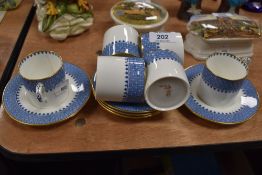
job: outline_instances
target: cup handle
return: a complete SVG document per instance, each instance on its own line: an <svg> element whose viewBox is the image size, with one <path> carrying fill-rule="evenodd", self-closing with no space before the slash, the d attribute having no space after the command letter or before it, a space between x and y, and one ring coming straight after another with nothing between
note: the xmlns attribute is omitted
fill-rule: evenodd
<svg viewBox="0 0 262 175"><path fill-rule="evenodd" d="M45 89L44 84L42 83L38 83L36 86L36 95L39 102L46 102Z"/></svg>

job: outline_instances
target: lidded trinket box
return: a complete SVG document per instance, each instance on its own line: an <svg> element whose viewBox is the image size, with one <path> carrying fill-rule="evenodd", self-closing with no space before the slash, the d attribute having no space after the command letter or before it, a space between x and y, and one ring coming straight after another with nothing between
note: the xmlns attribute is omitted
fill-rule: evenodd
<svg viewBox="0 0 262 175"><path fill-rule="evenodd" d="M187 26L189 32L186 37L184 44L185 44L185 50L190 53L196 58L202 60L207 58L210 54L216 52L228 52L233 54L239 57L251 57L253 54L253 40L256 39L261 38L261 29L260 24L256 21L240 15L228 13L211 13L213 14L200 15L196 15L192 16Z"/></svg>

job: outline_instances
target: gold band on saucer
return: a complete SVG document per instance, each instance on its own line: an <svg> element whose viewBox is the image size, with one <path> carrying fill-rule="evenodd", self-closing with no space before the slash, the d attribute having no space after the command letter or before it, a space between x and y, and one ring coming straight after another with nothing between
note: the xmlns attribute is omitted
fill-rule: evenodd
<svg viewBox="0 0 262 175"><path fill-rule="evenodd" d="M141 114L145 114L157 112L157 110L153 110L155 109L148 111L143 111L139 112L129 111L123 110L117 107L113 106L106 102L103 102L105 105L117 111L123 112L124 113L137 114L137 115Z"/></svg>
<svg viewBox="0 0 262 175"><path fill-rule="evenodd" d="M109 109L118 113L120 113L131 116L137 116L150 115L156 113L160 113L160 111L158 111L147 113L138 113L124 112L116 110L105 104L104 102L100 101L99 100L100 105L102 105L108 109Z"/></svg>
<svg viewBox="0 0 262 175"><path fill-rule="evenodd" d="M121 112L126 114L135 115L152 114L150 113L160 112L156 110L148 111L136 112L130 111L126 111L111 105L104 101L98 100L96 101L98 101L107 107L110 108L115 111Z"/></svg>
<svg viewBox="0 0 262 175"><path fill-rule="evenodd" d="M98 102L102 108L103 108L107 111L115 115L126 118L139 119L144 118L148 118L156 115L160 113L160 111L154 112L155 113L141 114L131 114L125 113L111 109L111 108L106 106L106 105L103 104L103 102L99 101Z"/></svg>

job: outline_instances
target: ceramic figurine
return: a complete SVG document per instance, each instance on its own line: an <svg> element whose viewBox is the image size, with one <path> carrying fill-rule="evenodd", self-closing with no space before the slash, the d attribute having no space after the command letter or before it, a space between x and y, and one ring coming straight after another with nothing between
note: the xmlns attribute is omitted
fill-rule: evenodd
<svg viewBox="0 0 262 175"><path fill-rule="evenodd" d="M201 0L182 0L181 5L180 7L177 15L179 19L186 21L188 21L192 15L196 14L200 14L201 10L200 11L201 7Z"/></svg>
<svg viewBox="0 0 262 175"><path fill-rule="evenodd" d="M201 10L197 8L197 4L199 0L185 0L189 2L191 6L187 11L188 12L195 15L198 14L200 14Z"/></svg>
<svg viewBox="0 0 262 175"><path fill-rule="evenodd" d="M0 0L0 11L3 11L13 9L17 7L21 2L23 0Z"/></svg>
<svg viewBox="0 0 262 175"><path fill-rule="evenodd" d="M201 6L202 0L182 0L182 2L180 8L178 12L178 18L183 20L188 21L192 15L200 14L201 10ZM221 0L221 3L217 12L224 12L235 13L239 13L239 7L247 1L248 0Z"/></svg>
<svg viewBox="0 0 262 175"><path fill-rule="evenodd" d="M39 31L48 34L53 38L57 40L65 40L68 36L77 35L83 32L90 27L93 23L93 16L92 7L87 0L35 0L37 7L37 11L36 11L38 22L39 20L38 29Z"/></svg>
<svg viewBox="0 0 262 175"><path fill-rule="evenodd" d="M262 13L262 1L260 0L248 0L243 6L244 9L249 11L258 13Z"/></svg>
<svg viewBox="0 0 262 175"><path fill-rule="evenodd" d="M229 12L231 13L235 13L237 7L238 7L245 3L247 0L228 0L229 2L230 7Z"/></svg>
<svg viewBox="0 0 262 175"><path fill-rule="evenodd" d="M220 6L218 10L218 12L222 12L237 13L238 15L239 11L239 7L244 4L247 0L222 0Z"/></svg>

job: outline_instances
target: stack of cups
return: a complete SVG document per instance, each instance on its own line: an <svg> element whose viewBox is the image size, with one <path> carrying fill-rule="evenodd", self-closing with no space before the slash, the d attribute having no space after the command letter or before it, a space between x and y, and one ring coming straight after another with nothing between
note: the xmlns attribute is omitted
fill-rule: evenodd
<svg viewBox="0 0 262 175"><path fill-rule="evenodd" d="M97 62L96 83L96 99L104 101L126 102L130 102L139 103L144 102L145 63L143 59L139 57L138 39L139 35L137 31L133 28L126 25L117 25L107 30L104 36L102 56L98 56Z"/></svg>
<svg viewBox="0 0 262 175"><path fill-rule="evenodd" d="M139 33L133 28L126 25L117 25L107 30L104 36L102 56L98 56L97 65L95 95L96 99L100 101L129 102L128 103L146 103L155 110L164 111L175 109L184 104L189 96L189 84L183 68L184 56L183 41L181 35L178 35L177 43L162 44L148 43L149 40L144 38L149 34L142 35L141 40L141 49L139 49ZM140 58L140 52L144 52L142 54L145 58ZM151 44L158 46L150 48Z"/></svg>

